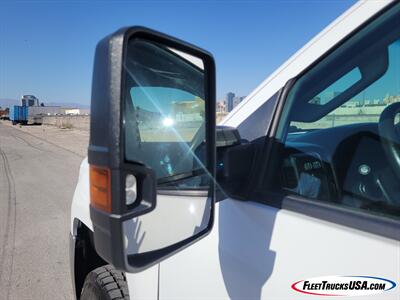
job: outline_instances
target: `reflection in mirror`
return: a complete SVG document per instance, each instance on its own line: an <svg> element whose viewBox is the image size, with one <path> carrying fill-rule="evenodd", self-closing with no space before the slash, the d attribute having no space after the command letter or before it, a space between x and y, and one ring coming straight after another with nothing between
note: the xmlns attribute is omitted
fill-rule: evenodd
<svg viewBox="0 0 400 300"><path fill-rule="evenodd" d="M124 227L125 245L128 255L142 253L161 249L170 246L200 233L208 226L210 219L210 213L211 199L204 197L173 196L159 195L159 200L156 209L150 214L146 214L128 221L124 221Z"/></svg>
<svg viewBox="0 0 400 300"><path fill-rule="evenodd" d="M204 63L201 59L185 52L150 41L136 38L129 41L124 67L125 74L124 131L124 150L125 160L131 163L140 163L154 170L157 176L158 190L156 207L152 212L124 222L124 233L127 256L161 249L193 237L206 230L210 223L212 203L208 191L212 177L207 173L206 158L206 116Z"/></svg>
<svg viewBox="0 0 400 300"><path fill-rule="evenodd" d="M126 79L125 126L125 156L128 161L144 163L155 171L160 184L176 180L176 176L192 176L195 169L204 169L205 158L203 149L205 140L205 114L203 62L199 59L183 52L151 42L135 39L129 45L125 69L127 73ZM204 186L204 180L198 180L194 182L187 182L189 187L196 188L200 185Z"/></svg>

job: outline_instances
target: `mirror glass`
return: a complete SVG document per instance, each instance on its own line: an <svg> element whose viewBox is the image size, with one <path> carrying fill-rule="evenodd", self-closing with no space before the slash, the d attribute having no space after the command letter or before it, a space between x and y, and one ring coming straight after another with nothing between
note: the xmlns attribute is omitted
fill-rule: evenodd
<svg viewBox="0 0 400 300"><path fill-rule="evenodd" d="M151 212L124 223L126 249L129 255L159 250L195 236L206 229L210 221L212 201L207 193L212 177L208 174L206 166L206 125L205 73L203 60L185 52L148 40L136 38L129 41L124 62L124 103L123 112L124 152L125 160L130 163L140 163L154 170L157 177L157 207Z"/></svg>

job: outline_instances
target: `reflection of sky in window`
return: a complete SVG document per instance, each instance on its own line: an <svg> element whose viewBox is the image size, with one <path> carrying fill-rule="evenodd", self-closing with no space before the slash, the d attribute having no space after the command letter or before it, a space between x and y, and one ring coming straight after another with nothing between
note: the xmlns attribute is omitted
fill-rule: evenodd
<svg viewBox="0 0 400 300"><path fill-rule="evenodd" d="M195 98L195 96L185 91L180 90L172 88L160 87L133 87L130 92L133 103L136 108L139 107L142 109L153 112L159 112L163 115L169 115L171 112L172 102L189 101L193 101Z"/></svg>
<svg viewBox="0 0 400 300"><path fill-rule="evenodd" d="M379 99L381 100L387 95L391 96L395 96L400 95L400 39L388 46L389 56L389 64L387 72L379 79L360 93L353 98L354 101L369 100Z"/></svg>
<svg viewBox="0 0 400 300"><path fill-rule="evenodd" d="M389 46L389 65L388 69L384 75L370 86L363 92L362 92L353 98L358 99L381 99L387 95L395 96L400 95L400 40L398 40Z"/></svg>
<svg viewBox="0 0 400 300"><path fill-rule="evenodd" d="M323 105L327 103L336 97L342 92L348 89L353 85L358 82L361 78L361 74L359 68L355 68L343 76L338 80L332 84L327 88L311 100L310 103L319 104Z"/></svg>
<svg viewBox="0 0 400 300"><path fill-rule="evenodd" d="M390 45L388 48L389 54L389 64L388 69L382 77L351 99L350 101L355 101L357 102L367 100L383 100L387 95L392 96L400 95L400 39ZM327 103L342 92L346 90L359 80L361 79L360 69L356 68L346 74L323 91L311 100L310 103L318 104L322 105Z"/></svg>

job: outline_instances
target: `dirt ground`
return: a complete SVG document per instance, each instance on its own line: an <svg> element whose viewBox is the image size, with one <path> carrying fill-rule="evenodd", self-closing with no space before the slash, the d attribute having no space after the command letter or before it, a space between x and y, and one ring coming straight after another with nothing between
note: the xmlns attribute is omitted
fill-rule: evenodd
<svg viewBox="0 0 400 300"><path fill-rule="evenodd" d="M12 127L19 130L24 132L37 138L76 154L82 157L87 156L87 150L89 139L89 133L90 132L76 129L62 129L55 126L49 125L27 125L23 126L19 125L12 125L10 121L6 121L2 120L0 124Z"/></svg>
<svg viewBox="0 0 400 300"><path fill-rule="evenodd" d="M12 126L8 120L0 123L0 299L19 300L44 299L73 299L72 283L70 275L69 250L70 207L79 173L79 167L87 151L88 137L88 132L64 129L48 126Z"/></svg>

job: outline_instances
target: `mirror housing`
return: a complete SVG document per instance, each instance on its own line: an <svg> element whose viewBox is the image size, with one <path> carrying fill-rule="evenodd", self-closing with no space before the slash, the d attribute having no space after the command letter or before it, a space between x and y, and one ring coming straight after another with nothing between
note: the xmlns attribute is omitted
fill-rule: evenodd
<svg viewBox="0 0 400 300"><path fill-rule="evenodd" d="M256 149L256 145L241 138L240 134L237 128L218 125L216 129L217 164L217 179L219 184L223 191L223 194L240 199L240 195L244 192L243 187L245 182L249 180Z"/></svg>
<svg viewBox="0 0 400 300"><path fill-rule="evenodd" d="M124 151L124 138L123 129L126 123L124 116L124 100L126 96L124 70L127 57L128 42L133 39L141 39L183 52L202 59L204 66L205 132L207 143L205 148L207 173L211 178L215 177L215 65L211 54L199 48L164 34L142 27L123 28L101 40L96 47L92 85L90 137L88 152L88 161L90 165L90 193L91 197L90 212L94 230L94 244L97 252L103 259L117 268L129 272L138 272L155 264L178 251L188 246L209 233L213 224L214 203L212 202L210 214L210 221L206 229L188 238L170 246L139 254L127 254L127 238L124 234L124 222L152 212L157 206L157 174L152 168L140 161L127 161ZM133 203L126 201L126 179L128 175L133 175L135 179L135 199ZM215 187L212 179L209 188L210 198L214 201Z"/></svg>

